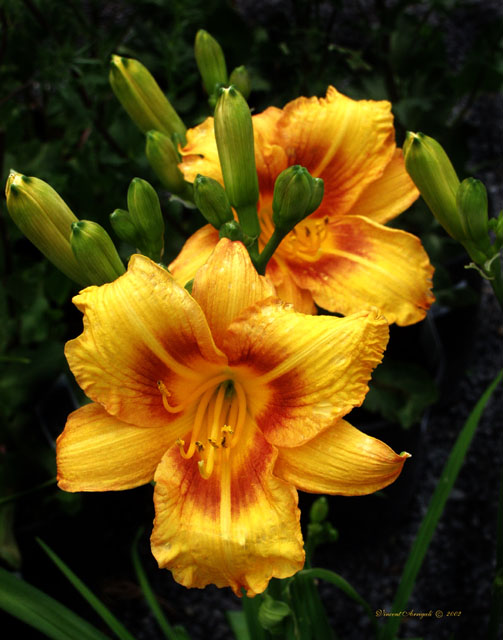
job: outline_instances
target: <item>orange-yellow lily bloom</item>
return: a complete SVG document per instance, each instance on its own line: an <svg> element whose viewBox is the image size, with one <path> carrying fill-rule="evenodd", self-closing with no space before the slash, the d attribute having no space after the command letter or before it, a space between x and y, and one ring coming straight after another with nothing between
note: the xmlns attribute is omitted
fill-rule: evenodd
<svg viewBox="0 0 503 640"><path fill-rule="evenodd" d="M153 553L161 567L170 568L176 580L187 587L230 586L238 596L243 587L250 596L263 591L271 577L289 577L303 566L304 557L296 490L354 495L372 492L396 480L408 454L397 455L382 442L364 434L342 419L354 406L362 403L371 371L381 359L389 335L386 321L374 311L358 313L344 318L303 315L276 297L270 283L255 272L244 245L223 238L194 280L192 296L165 270L144 256L133 255L127 272L112 283L85 288L73 301L84 314L84 332L66 345L66 357L79 384L93 401L71 414L57 444L58 484L65 491L99 491L128 489L154 480L155 521L151 541Z"/></svg>
<svg viewBox="0 0 503 640"><path fill-rule="evenodd" d="M405 169L401 150L396 148L391 105L386 101L354 101L330 87L324 99L299 97L281 109L271 107L253 117L256 162L260 188L259 215L262 230L258 244L262 249L272 234L272 201L274 182L281 171L295 163L306 167L312 176L324 179L325 193L321 206L284 238L269 264L266 273L282 299L293 303L299 312L314 313L314 302L329 311L347 314L374 306L380 309L390 323L405 325L422 320L434 299L430 290L433 269L418 237L383 225L412 204L419 194ZM188 181L192 183L198 173L222 181L212 119L208 118L204 123L187 132L187 145L182 149L183 161L179 166ZM205 261L218 239L218 231L206 225L192 236L169 269L183 285Z"/></svg>

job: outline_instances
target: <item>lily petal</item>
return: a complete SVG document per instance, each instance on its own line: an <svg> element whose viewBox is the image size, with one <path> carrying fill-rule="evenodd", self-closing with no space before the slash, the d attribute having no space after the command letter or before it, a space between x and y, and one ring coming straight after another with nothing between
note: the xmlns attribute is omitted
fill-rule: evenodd
<svg viewBox="0 0 503 640"><path fill-rule="evenodd" d="M234 242L226 238L222 238L204 266L199 269L194 280L192 291L192 295L202 308L211 330L216 344L221 347L224 334L230 322L248 307L275 294L274 287L263 277L258 275L251 261L247 250L241 242Z"/></svg>
<svg viewBox="0 0 503 640"><path fill-rule="evenodd" d="M283 116L277 126L279 137L277 141L288 152L288 165L299 164L307 168L313 176L322 178L325 182L325 192L322 204L316 214L320 216L333 214L339 216L349 211L365 188L381 176L395 153L393 119L390 102L384 101L356 101L340 93L333 87L329 87L325 98L309 98L301 97L287 104L283 110Z"/></svg>
<svg viewBox="0 0 503 640"><path fill-rule="evenodd" d="M182 172L186 181L193 183L198 174L213 178L218 181L223 185L223 179L220 167L216 142L214 131L214 121L213 117L209 117L202 123L194 128L187 130L186 134L187 140L185 147L180 149L183 161L179 164L179 168Z"/></svg>
<svg viewBox="0 0 503 640"><path fill-rule="evenodd" d="M273 256L267 265L266 276L273 284L279 298L284 301L292 304L297 311L306 314L316 314L317 312L311 292L305 289L299 288L291 276L284 262L279 258Z"/></svg>
<svg viewBox="0 0 503 640"><path fill-rule="evenodd" d="M434 300L431 292L433 268L418 238L404 231L389 228L359 216L345 216L328 225L328 232L316 257L309 260L303 260L295 256L290 257L287 262L291 275L299 287L310 290L316 303L326 310L347 314L362 308L376 307L383 313L390 324L395 322L399 325L408 325L423 319Z"/></svg>
<svg viewBox="0 0 503 640"><path fill-rule="evenodd" d="M350 214L368 217L376 222L383 224L392 219L405 210L419 197L419 192L406 171L402 150L396 148L395 153L385 169L381 177L376 180L365 189L351 208Z"/></svg>
<svg viewBox="0 0 503 640"><path fill-rule="evenodd" d="M85 289L72 300L84 314L84 331L79 337L67 343L65 353L71 369L80 386L91 399L103 405L107 412L122 420L145 427L163 427L176 416L166 413L157 383L161 380L171 392L188 393L210 375L226 364L226 358L215 346L207 323L201 308L185 290L177 284L168 272L145 257L137 255L132 257L127 273L111 283Z"/></svg>
<svg viewBox="0 0 503 640"><path fill-rule="evenodd" d="M181 251L174 261L169 266L169 270L178 284L183 287L188 282L193 279L198 269L204 265L213 251L219 240L219 231L210 224L204 226L194 233L185 243Z"/></svg>
<svg viewBox="0 0 503 640"><path fill-rule="evenodd" d="M156 472L154 496L156 515L151 541L152 551L161 568L169 568L178 582L185 586L201 588L211 583L221 587L230 586L239 597L243 587L250 597L265 590L271 577L285 578L302 568L304 557L295 489L272 475L276 452L255 429L248 429L249 438L234 449L224 449L228 459L218 463L208 479L201 478L196 459L182 459L176 446L167 452Z"/></svg>
<svg viewBox="0 0 503 640"><path fill-rule="evenodd" d="M409 454L405 453L398 455L387 445L381 441L363 433L344 420L339 420L325 431L301 446L293 448L280 448L274 471L275 475L292 484L301 490L309 492L353 496L372 493L389 485L398 477Z"/></svg>
<svg viewBox="0 0 503 640"><path fill-rule="evenodd" d="M63 432L57 439L58 486L65 491L99 491L122 490L146 484L152 480L157 466L168 448L191 427L186 418L175 421L163 428L145 428L126 423L110 415L99 404L91 403L80 408L69 415Z"/></svg>
<svg viewBox="0 0 503 640"><path fill-rule="evenodd" d="M295 447L328 428L333 422L361 404L367 391L371 372L380 361L388 339L388 327L386 321L375 312L362 312L343 318L324 316L309 316L295 312L291 306L274 302L263 302L250 309L230 325L226 337L224 349L229 358L229 365L240 374L239 380L246 391L249 410L268 441L275 446Z"/></svg>

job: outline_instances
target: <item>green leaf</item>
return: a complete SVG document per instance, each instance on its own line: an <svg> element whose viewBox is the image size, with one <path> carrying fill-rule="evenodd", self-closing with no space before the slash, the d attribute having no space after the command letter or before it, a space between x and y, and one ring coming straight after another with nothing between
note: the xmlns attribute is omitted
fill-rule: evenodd
<svg viewBox="0 0 503 640"><path fill-rule="evenodd" d="M36 588L0 567L0 608L29 625L35 628L48 637L55 640L106 640L110 639L68 608Z"/></svg>
<svg viewBox="0 0 503 640"><path fill-rule="evenodd" d="M410 551L394 601L391 611L401 611L405 609L413 589L418 574L439 520L443 512L446 503L464 460L485 407L492 395L492 394L503 378L503 370L501 370L480 398L464 425L452 449L432 497L426 514L420 526L418 533ZM393 616L388 618L380 634L380 640L394 640L400 623L400 617Z"/></svg>
<svg viewBox="0 0 503 640"><path fill-rule="evenodd" d="M133 543L131 551L132 560L136 575L146 600L164 635L167 640L183 640L189 637L185 629L171 625L165 616L149 583L145 572L141 564L138 552L138 540L144 530L140 529L137 534Z"/></svg>
<svg viewBox="0 0 503 640"><path fill-rule="evenodd" d="M250 634L247 623L246 618L244 611L232 611L230 610L226 612L226 616L232 631L236 639L237 640L253 640Z"/></svg>
<svg viewBox="0 0 503 640"><path fill-rule="evenodd" d="M38 542L50 558L82 596L120 640L135 640L134 638L113 614L109 610L86 586L60 558L41 540L37 538Z"/></svg>
<svg viewBox="0 0 503 640"><path fill-rule="evenodd" d="M374 627L377 631L377 625L374 612L364 598L350 585L348 581L338 574L330 570L321 568L314 568L310 569L305 569L299 572L301 575L311 579L321 579L331 583L343 591L351 599L363 607Z"/></svg>

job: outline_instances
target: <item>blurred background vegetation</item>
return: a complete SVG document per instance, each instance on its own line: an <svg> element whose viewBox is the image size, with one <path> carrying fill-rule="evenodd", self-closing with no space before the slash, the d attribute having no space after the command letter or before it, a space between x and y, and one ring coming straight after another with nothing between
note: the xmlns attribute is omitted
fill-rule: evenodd
<svg viewBox="0 0 503 640"><path fill-rule="evenodd" d="M497 186L501 179L501 120L503 66L501 4L496 0L416 0L234 0L3 0L0 6L0 174L3 185L11 167L24 174L36 176L53 185L78 217L100 222L113 237L107 216L116 208L125 207L127 187L135 175L150 181L159 192L166 219L167 257L174 257L187 236L204 222L164 192L144 157L144 139L115 99L108 82L108 66L111 53L138 58L150 70L188 126L201 122L210 112L192 53L196 30L204 28L217 38L225 52L229 70L244 63L252 76L251 108L258 112L270 105L280 106L300 95L324 95L329 83L353 98L392 100L399 145L406 130L422 131L442 141L461 177L473 175L486 181L494 213L500 204ZM11 222L3 199L0 210L0 496L25 491L55 477L54 442L77 398L61 373L67 371L62 344L80 332L81 318L69 301L77 289L36 251ZM61 493L53 486L39 492L37 500L0 508L0 554L10 566L20 568L22 557L15 539L38 533L44 521L79 512L81 497ZM449 280L443 266L456 250L420 203L397 222L420 236L437 266L436 287L439 300L449 301Z"/></svg>

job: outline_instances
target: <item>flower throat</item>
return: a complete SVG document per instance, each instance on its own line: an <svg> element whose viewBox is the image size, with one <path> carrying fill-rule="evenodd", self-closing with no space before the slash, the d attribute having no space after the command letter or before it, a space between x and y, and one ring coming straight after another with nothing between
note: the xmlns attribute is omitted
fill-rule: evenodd
<svg viewBox="0 0 503 640"><path fill-rule="evenodd" d="M185 440L179 438L176 442L183 458L190 459L195 454L199 457L198 466L201 476L206 479L210 477L218 460L222 464L228 464L231 452L242 436L246 415L246 397L243 387L239 382L229 379L228 374L222 374L208 380L197 388L179 405L171 405L169 401L171 394L161 380L157 384L162 397L164 408L170 413L178 413L192 406L197 406L189 444L187 449Z"/></svg>

